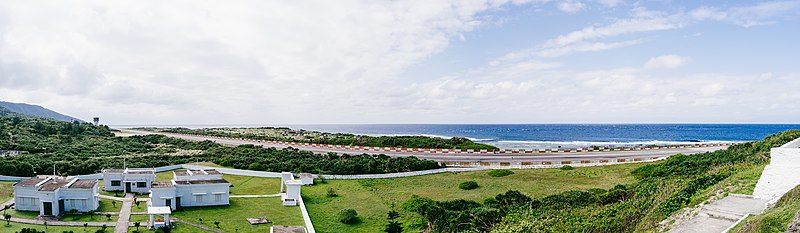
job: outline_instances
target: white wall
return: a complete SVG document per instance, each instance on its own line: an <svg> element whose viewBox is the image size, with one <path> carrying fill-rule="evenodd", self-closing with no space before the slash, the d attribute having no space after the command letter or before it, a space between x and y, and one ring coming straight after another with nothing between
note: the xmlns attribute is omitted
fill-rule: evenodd
<svg viewBox="0 0 800 233"><path fill-rule="evenodd" d="M38 196L38 192L36 187L14 187L14 193L15 209L22 211L39 211L40 206L40 202Z"/></svg>
<svg viewBox="0 0 800 233"><path fill-rule="evenodd" d="M800 184L800 156L800 148L785 148L773 148L770 153L771 159L770 164L766 166L757 184L753 194L754 198L766 200L771 200L770 203L773 203L787 192Z"/></svg>
<svg viewBox="0 0 800 233"><path fill-rule="evenodd" d="M166 199L172 199L170 206L172 210L176 210L176 190L175 186L170 188L157 188L151 189L151 195L150 193L151 201L151 205L155 207L166 206Z"/></svg>
<svg viewBox="0 0 800 233"><path fill-rule="evenodd" d="M229 199L229 184L225 183L226 184L203 184L181 185L176 185L176 195L181 197L181 206L187 207L196 206L205 206L228 205L230 204ZM219 200L216 200L215 193L219 193ZM193 195L198 193L206 193L203 195Z"/></svg>

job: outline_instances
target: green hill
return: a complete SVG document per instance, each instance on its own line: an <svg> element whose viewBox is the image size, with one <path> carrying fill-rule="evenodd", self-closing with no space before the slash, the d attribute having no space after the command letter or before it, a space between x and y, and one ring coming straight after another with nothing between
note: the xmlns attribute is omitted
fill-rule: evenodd
<svg viewBox="0 0 800 233"><path fill-rule="evenodd" d="M45 118L68 122L76 121L83 122L83 120L73 117L62 114L40 106L22 103L14 103L10 102L0 101L0 116L9 112L14 113L25 115Z"/></svg>

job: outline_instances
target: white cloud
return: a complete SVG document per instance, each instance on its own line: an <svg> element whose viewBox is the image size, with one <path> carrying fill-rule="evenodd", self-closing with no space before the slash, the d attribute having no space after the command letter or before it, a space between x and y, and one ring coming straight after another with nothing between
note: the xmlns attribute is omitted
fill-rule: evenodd
<svg viewBox="0 0 800 233"><path fill-rule="evenodd" d="M557 8L562 11L568 13L576 13L584 9L586 5L580 1L568 0L567 1L563 1L557 4Z"/></svg>
<svg viewBox="0 0 800 233"><path fill-rule="evenodd" d="M645 68L650 69L654 69L675 68L680 67L684 65L690 61L690 58L672 54L666 55L650 58L644 65Z"/></svg>
<svg viewBox="0 0 800 233"><path fill-rule="evenodd" d="M598 0L603 6L610 7L615 7L619 5L624 3L626 1L622 0Z"/></svg>

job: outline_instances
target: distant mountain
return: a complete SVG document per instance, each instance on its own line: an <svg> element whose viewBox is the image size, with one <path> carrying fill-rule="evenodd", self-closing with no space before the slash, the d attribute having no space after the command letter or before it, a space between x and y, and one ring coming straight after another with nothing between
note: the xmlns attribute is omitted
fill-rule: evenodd
<svg viewBox="0 0 800 233"><path fill-rule="evenodd" d="M0 116L9 114L8 112L39 117L52 119L61 121L70 122L76 121L85 122L77 118L65 115L48 109L40 106L22 103L15 103L0 101Z"/></svg>

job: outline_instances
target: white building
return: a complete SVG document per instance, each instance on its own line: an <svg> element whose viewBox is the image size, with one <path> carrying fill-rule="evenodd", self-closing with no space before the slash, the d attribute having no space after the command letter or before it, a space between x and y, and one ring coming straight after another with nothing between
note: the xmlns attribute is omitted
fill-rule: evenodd
<svg viewBox="0 0 800 233"><path fill-rule="evenodd" d="M299 176L301 181L303 185L313 185L313 178L312 174L308 173L300 173Z"/></svg>
<svg viewBox="0 0 800 233"><path fill-rule="evenodd" d="M96 210L99 206L99 190L96 180L80 180L76 178L70 179L56 177L38 178L39 177L26 179L14 184L14 188L15 208L20 211L37 211L40 215L47 216L57 216L70 211L85 212Z"/></svg>
<svg viewBox="0 0 800 233"><path fill-rule="evenodd" d="M151 168L128 168L124 169L104 169L103 171L104 191L123 191L127 193L148 193L151 187L151 183L156 180L155 170Z"/></svg>
<svg viewBox="0 0 800 233"><path fill-rule="evenodd" d="M174 178L170 181L153 182L150 196L153 207L170 207L173 211L183 207L229 205L230 183L226 180L222 179L222 174L215 170L188 170L184 171L173 171Z"/></svg>

